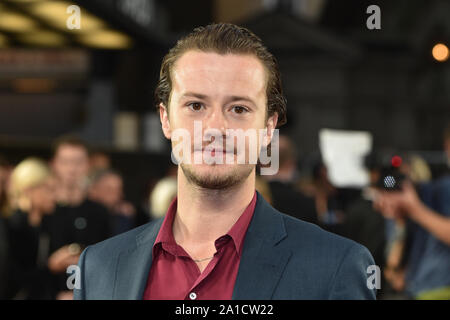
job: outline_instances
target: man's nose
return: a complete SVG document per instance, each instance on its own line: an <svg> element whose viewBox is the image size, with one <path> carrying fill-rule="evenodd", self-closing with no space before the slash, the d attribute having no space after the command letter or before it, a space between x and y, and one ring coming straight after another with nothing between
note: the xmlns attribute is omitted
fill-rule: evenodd
<svg viewBox="0 0 450 320"><path fill-rule="evenodd" d="M227 125L227 120L222 110L218 108L215 110L205 119L204 128L205 131L213 129L219 130L221 133L225 135L228 124Z"/></svg>

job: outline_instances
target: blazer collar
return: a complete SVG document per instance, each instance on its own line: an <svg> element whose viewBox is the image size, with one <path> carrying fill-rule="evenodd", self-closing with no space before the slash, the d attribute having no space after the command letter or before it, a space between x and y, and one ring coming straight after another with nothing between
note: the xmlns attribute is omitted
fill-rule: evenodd
<svg viewBox="0 0 450 320"><path fill-rule="evenodd" d="M244 239L243 248L238 273L233 292L232 299L256 299L260 300L271 299L274 290L290 257L291 252L277 248L277 244L287 235L284 223L281 214L269 205L257 191L257 202L253 216ZM113 298L118 299L142 299L146 285L152 261L152 248L163 221L163 217L145 227L136 237L136 245L119 254Z"/></svg>
<svg viewBox="0 0 450 320"><path fill-rule="evenodd" d="M253 218L251 222L244 241L244 245L239 268L233 292L232 299L237 300L251 299L262 300L271 299L274 291L279 280L290 257L292 252L288 250L283 250L277 246L287 235L282 215L265 201L259 193Z"/></svg>
<svg viewBox="0 0 450 320"><path fill-rule="evenodd" d="M136 244L129 249L124 251L119 254L116 274L116 278L113 296L113 299L126 300L141 300L145 290L150 269L152 261L152 249L158 233L163 221L163 217L145 227L136 237Z"/></svg>

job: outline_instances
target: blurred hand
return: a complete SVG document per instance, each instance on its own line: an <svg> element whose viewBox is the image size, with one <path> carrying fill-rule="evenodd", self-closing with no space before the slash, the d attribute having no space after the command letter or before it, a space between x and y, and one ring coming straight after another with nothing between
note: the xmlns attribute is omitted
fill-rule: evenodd
<svg viewBox="0 0 450 320"><path fill-rule="evenodd" d="M58 293L56 297L56 300L73 300L73 292L71 291L62 291Z"/></svg>
<svg viewBox="0 0 450 320"><path fill-rule="evenodd" d="M72 244L68 245L62 247L56 251L49 257L48 262L48 267L51 272L56 273L64 273L68 266L77 264L81 251L78 245L78 250L76 249L76 245Z"/></svg>
<svg viewBox="0 0 450 320"><path fill-rule="evenodd" d="M402 189L399 191L390 192L386 191L378 191L373 203L374 209L382 213L386 218L391 219L401 219L412 212L413 210L421 205L421 202L411 182L405 181L402 185Z"/></svg>
<svg viewBox="0 0 450 320"><path fill-rule="evenodd" d="M394 290L398 292L400 292L404 290L405 286L405 272L403 269L399 270L389 269L389 268L384 270L384 274L385 278L389 283Z"/></svg>

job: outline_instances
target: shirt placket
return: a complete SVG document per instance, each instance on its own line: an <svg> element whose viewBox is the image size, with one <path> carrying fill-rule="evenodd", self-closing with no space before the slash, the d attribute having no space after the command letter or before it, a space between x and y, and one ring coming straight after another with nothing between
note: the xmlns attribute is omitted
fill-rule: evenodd
<svg viewBox="0 0 450 320"><path fill-rule="evenodd" d="M214 269L218 263L220 259L223 254L224 249L223 246L225 241L223 241L220 245L216 245L217 252L212 260L207 266L194 283L188 292L185 297L185 300L197 300L199 297L199 292L200 292L199 288L203 280L205 280L211 273ZM195 268L199 271L198 267L197 266L193 260L191 259L190 263L194 264Z"/></svg>

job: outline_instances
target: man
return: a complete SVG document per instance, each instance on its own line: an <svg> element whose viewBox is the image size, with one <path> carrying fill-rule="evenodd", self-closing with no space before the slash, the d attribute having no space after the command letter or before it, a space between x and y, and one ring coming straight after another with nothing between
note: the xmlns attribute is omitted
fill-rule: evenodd
<svg viewBox="0 0 450 320"><path fill-rule="evenodd" d="M437 299L450 300L450 294L450 244L450 174L445 174L434 181L419 186L418 193L411 182L407 181L402 185L402 190L398 192L382 192L377 196L374 206L387 218L407 223L411 234L411 241L409 253L406 257L406 263L405 272L402 272L401 287L407 295L415 299ZM444 131L444 151L447 158L447 163L450 163L450 126Z"/></svg>
<svg viewBox="0 0 450 320"><path fill-rule="evenodd" d="M90 183L88 194L89 199L98 202L107 208L110 215L111 225L113 236L129 230L136 226L135 223L136 210L133 205L124 199L123 186L123 180L121 175L117 172L111 169L98 169L90 174Z"/></svg>
<svg viewBox="0 0 450 320"><path fill-rule="evenodd" d="M79 258L80 249L103 240L111 236L111 230L108 211L102 205L87 199L87 176L89 169L89 153L87 145L80 139L74 136L62 136L54 142L51 164L56 184L56 195L57 206L52 218L51 237L51 249L54 253L49 260L49 269L60 278L57 285L58 289L62 292L58 298L70 297L66 284L66 268Z"/></svg>
<svg viewBox="0 0 450 320"><path fill-rule="evenodd" d="M242 149L224 148L223 144L228 141L230 129L255 130L266 133L266 138L256 148L266 147L276 127L286 121L286 111L277 63L258 38L248 30L231 24L215 24L197 29L177 43L163 60L156 96L164 135L172 141L173 152L179 149L180 130L194 136L194 143L174 157L178 163L178 195L163 218L86 249L80 259L80 289L75 290L75 299L357 299L373 299L376 293L367 286L367 268L374 263L368 250L352 241L327 233L316 226L285 215L272 208L255 190L255 164L248 159L243 163L238 162ZM214 131L213 147L195 144L196 127L199 121L205 130L202 137ZM208 152L216 161L189 161L203 155L208 159ZM233 161L224 163L219 161L230 156ZM245 147L245 154L250 151L250 141ZM226 142L217 143L223 135Z"/></svg>

